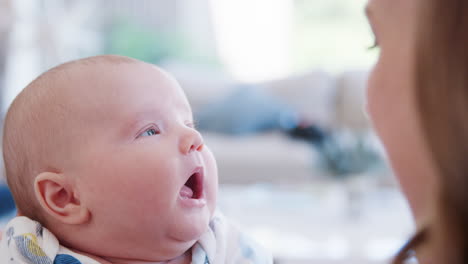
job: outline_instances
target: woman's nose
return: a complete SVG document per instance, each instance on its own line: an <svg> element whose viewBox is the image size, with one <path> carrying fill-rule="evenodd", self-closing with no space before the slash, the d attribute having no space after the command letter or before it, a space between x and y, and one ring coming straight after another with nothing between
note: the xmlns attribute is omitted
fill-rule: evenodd
<svg viewBox="0 0 468 264"><path fill-rule="evenodd" d="M187 128L189 129L185 129L184 134L181 136L180 141L180 145L179 145L181 153L186 154L188 154L194 151L201 151L204 145L202 137L200 133L196 130L192 128Z"/></svg>

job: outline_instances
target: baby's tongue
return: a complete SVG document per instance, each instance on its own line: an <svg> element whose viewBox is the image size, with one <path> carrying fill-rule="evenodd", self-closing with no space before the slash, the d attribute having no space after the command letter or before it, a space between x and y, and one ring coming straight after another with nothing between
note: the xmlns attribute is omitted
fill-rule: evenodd
<svg viewBox="0 0 468 264"><path fill-rule="evenodd" d="M181 189L180 191L180 195L182 198L189 199L193 197L193 190L187 186L184 185Z"/></svg>

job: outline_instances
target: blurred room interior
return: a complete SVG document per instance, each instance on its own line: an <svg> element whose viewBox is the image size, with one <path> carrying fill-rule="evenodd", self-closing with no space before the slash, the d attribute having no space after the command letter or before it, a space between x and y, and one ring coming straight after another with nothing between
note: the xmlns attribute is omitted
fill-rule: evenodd
<svg viewBox="0 0 468 264"><path fill-rule="evenodd" d="M385 161L385 156L365 113L365 89L368 73L377 57L377 51L371 49L373 38L363 12L365 0L333 0L321 1L299 0L197 0L0 0L0 105L2 120L11 101L21 89L42 72L65 61L100 54L120 54L156 64L171 72L178 80L191 102L198 127L217 158L220 179L219 206L226 215L272 252L278 264L321 263L385 263L414 229L407 206ZM7 210L8 199L0 195L0 230L15 213ZM5 180L0 175L0 186Z"/></svg>

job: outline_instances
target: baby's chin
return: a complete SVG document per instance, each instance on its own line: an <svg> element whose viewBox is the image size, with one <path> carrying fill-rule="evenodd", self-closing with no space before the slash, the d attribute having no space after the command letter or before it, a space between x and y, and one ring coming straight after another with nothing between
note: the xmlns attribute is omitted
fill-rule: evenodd
<svg viewBox="0 0 468 264"><path fill-rule="evenodd" d="M197 217L192 219L183 226L177 226L173 229L171 233L171 237L180 241L186 241L186 242L199 240L202 235L207 232L212 215L212 213L207 214L202 217Z"/></svg>
<svg viewBox="0 0 468 264"><path fill-rule="evenodd" d="M128 241L123 248L120 242L119 245L113 245L113 243L103 243L107 245L104 247L102 243L98 243L74 244L67 245L68 248L76 253L83 254L98 261L103 260L107 260L99 263L109 263L105 261L110 261L110 263L124 263L127 261L141 260L151 262L166 262L180 257L190 250L197 242L201 235L196 238L188 240L187 239L181 240L175 237L167 237L164 239L153 240L148 238L143 238L139 241Z"/></svg>

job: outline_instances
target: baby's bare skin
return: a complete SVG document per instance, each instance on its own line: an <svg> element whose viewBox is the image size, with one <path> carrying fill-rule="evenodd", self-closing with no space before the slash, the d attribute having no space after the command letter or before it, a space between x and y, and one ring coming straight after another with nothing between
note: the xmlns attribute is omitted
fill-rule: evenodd
<svg viewBox="0 0 468 264"><path fill-rule="evenodd" d="M207 229L215 208L217 191L217 171L215 161L210 150L206 147L200 134L193 126L192 112L184 93L175 80L162 70L152 65L137 61L114 63L105 62L118 56L100 56L86 62L68 66L63 72L43 75L40 85L29 85L20 96L21 105L27 104L29 100L43 100L35 111L48 111L37 125L36 133L30 136L28 131L17 130L25 134L24 138L46 143L39 146L47 154L37 161L37 173L31 176L33 186L32 195L45 221L41 221L63 244L72 250L84 254L102 263L190 263L191 256L190 249ZM21 111L12 106L6 124L13 128L17 120L15 111ZM52 95L37 99L27 97L37 94L39 88ZM19 214L29 216L26 211L19 207ZM7 130L6 137L13 136Z"/></svg>

